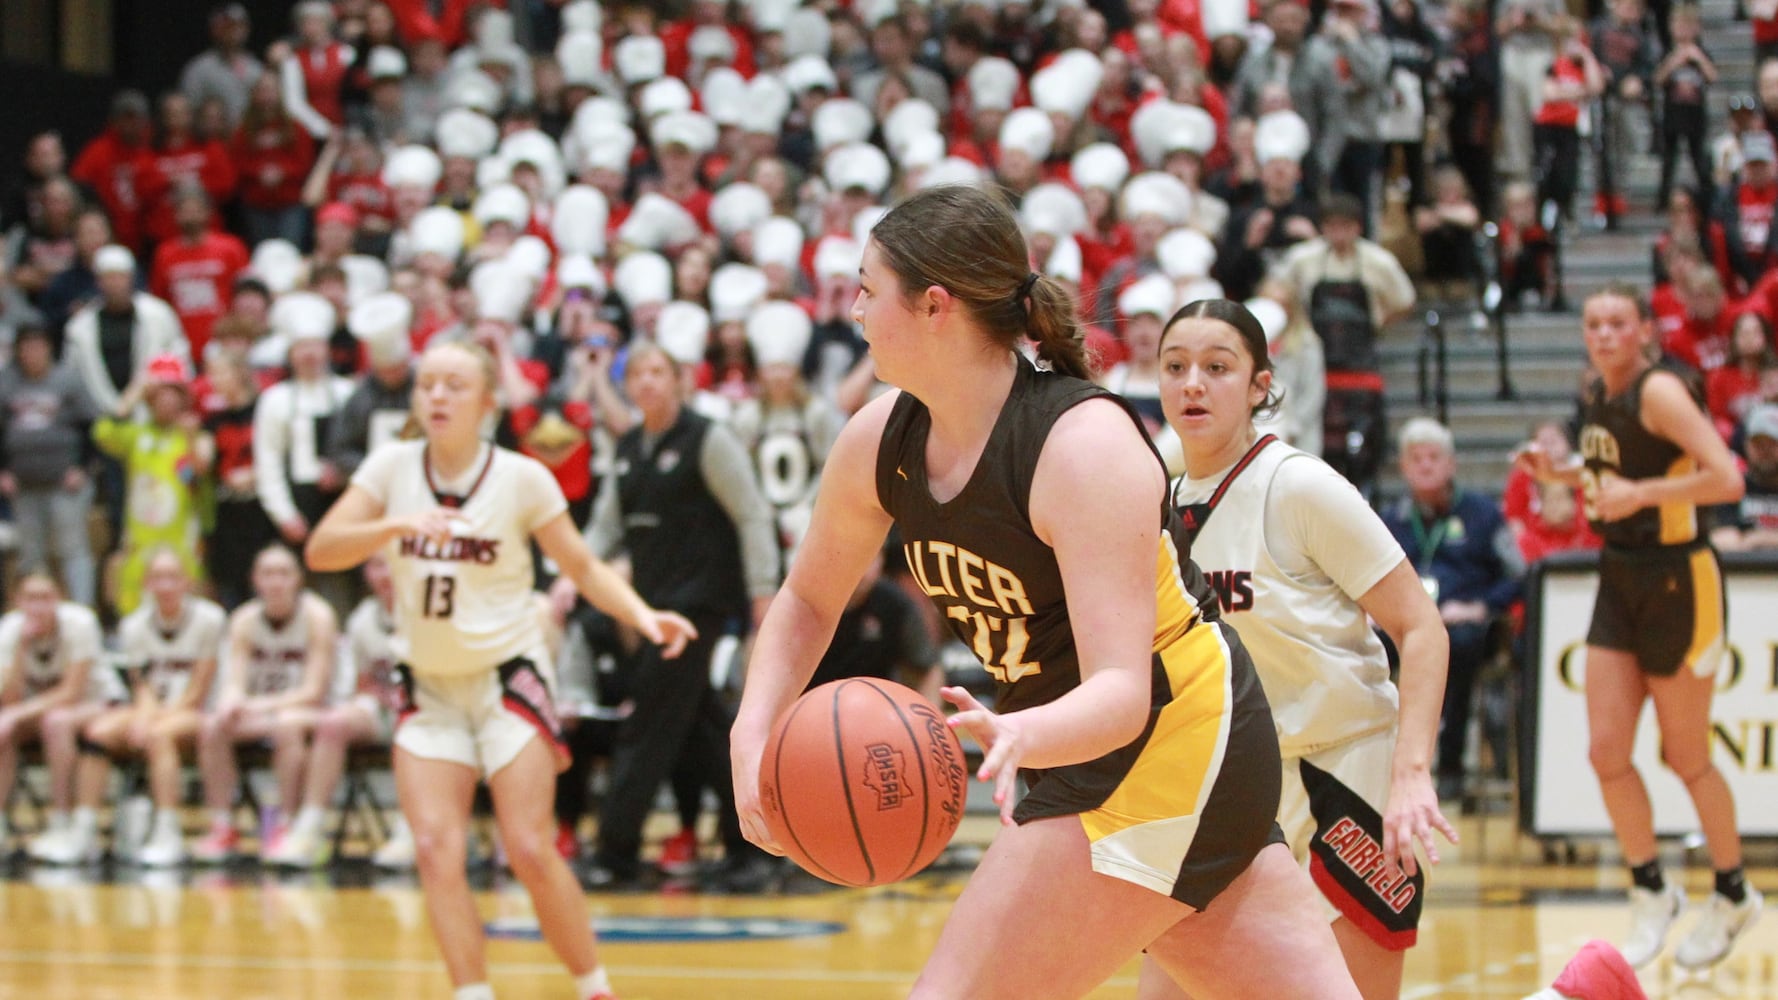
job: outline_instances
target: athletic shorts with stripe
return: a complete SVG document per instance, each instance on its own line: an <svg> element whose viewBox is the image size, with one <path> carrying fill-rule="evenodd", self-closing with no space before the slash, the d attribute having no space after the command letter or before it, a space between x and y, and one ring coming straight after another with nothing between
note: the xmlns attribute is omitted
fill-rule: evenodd
<svg viewBox="0 0 1778 1000"><path fill-rule="evenodd" d="M1587 640L1587 645L1634 654L1642 671L1655 676L1673 676L1684 665L1700 677L1714 674L1726 651L1726 595L1718 556L1712 546L1702 542L1690 545L1634 550L1607 547L1600 555L1598 592Z"/></svg>
<svg viewBox="0 0 1778 1000"><path fill-rule="evenodd" d="M1404 950L1415 944L1424 891L1424 871L1410 878L1395 873L1384 857L1382 813L1389 793L1395 736L1393 729L1359 737L1309 754L1283 759L1282 790L1278 820L1294 857L1306 867L1324 899L1328 920L1344 917L1385 949Z"/></svg>
<svg viewBox="0 0 1778 1000"><path fill-rule="evenodd" d="M554 706L553 684L546 656L515 658L486 673L460 676L433 676L415 673L405 664L399 667L404 704L396 722L395 746L419 757L461 763L485 777L496 773L512 761L533 738L542 738L553 750L559 770L566 767L569 757Z"/></svg>
<svg viewBox="0 0 1778 1000"><path fill-rule="evenodd" d="M1201 910L1244 871L1263 847L1283 840L1276 821L1279 792L1280 755L1270 709L1246 651L1232 628L1214 622L1198 624L1154 655L1155 706L1144 734L1127 746L1094 761L1028 774L1032 788L1015 812L1016 821L1077 814L1090 843L1094 871L1141 885Z"/></svg>

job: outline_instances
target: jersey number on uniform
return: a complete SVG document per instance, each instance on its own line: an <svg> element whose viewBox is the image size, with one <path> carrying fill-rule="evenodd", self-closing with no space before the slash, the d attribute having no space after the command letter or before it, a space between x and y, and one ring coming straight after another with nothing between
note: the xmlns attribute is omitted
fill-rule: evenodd
<svg viewBox="0 0 1778 1000"><path fill-rule="evenodd" d="M436 575L427 575L424 580L424 590L422 613L425 618L450 618L454 609L454 591L456 580L454 576Z"/></svg>
<svg viewBox="0 0 1778 1000"><path fill-rule="evenodd" d="M1596 471L1592 469L1583 468L1580 473L1583 513L1588 520L1599 521L1598 500L1600 491L1607 482L1619 478L1617 474L1609 469Z"/></svg>
<svg viewBox="0 0 1778 1000"><path fill-rule="evenodd" d="M947 616L964 623L974 631L971 641L973 651L989 673L998 681L1005 683L1016 682L1024 676L1041 673L1041 663L1023 660L1030 640L1024 618L1001 619L954 605L947 608Z"/></svg>

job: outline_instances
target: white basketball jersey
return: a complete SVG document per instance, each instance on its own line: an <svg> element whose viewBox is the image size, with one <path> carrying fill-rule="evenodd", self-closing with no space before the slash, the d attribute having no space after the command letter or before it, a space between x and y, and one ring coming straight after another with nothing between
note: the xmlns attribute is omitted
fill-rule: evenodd
<svg viewBox="0 0 1778 1000"><path fill-rule="evenodd" d="M393 610L385 610L373 595L362 600L347 619L345 635L352 665L355 671L354 693L371 696L380 705L392 710L399 706L399 680L395 669L400 661L394 650L395 624Z"/></svg>
<svg viewBox="0 0 1778 1000"><path fill-rule="evenodd" d="M124 665L147 684L163 705L177 700L188 688L195 665L201 660L217 660L226 633L227 613L218 605L201 597L187 596L177 616L170 622L162 620L152 598L119 623L119 641Z"/></svg>
<svg viewBox="0 0 1778 1000"><path fill-rule="evenodd" d="M1261 450L1230 486L1193 541L1191 555L1217 593L1225 620L1234 626L1251 655L1271 705L1282 751L1291 757L1391 727L1397 718L1398 695L1389 677L1385 651L1356 600L1405 558L1398 544L1349 483L1318 459L1278 441ZM1179 506L1207 501L1222 481L1222 472L1204 480L1179 479L1172 499Z"/></svg>
<svg viewBox="0 0 1778 1000"><path fill-rule="evenodd" d="M0 618L0 688L4 686L15 666L23 672L23 697L29 698L56 688L71 664L89 663L91 672L84 696L84 701L102 703L122 699L122 683L103 655L102 631L97 618L91 610L70 602L60 602L56 608L57 625L55 634L32 641L21 651L19 647L24 620L23 612L13 611Z"/></svg>
<svg viewBox="0 0 1778 1000"><path fill-rule="evenodd" d="M487 444L458 483L433 483L423 441L403 441L384 447L368 457L352 481L382 503L387 517L399 518L442 506L453 507L457 518L451 537L444 543L414 535L394 540L385 551L395 585L395 654L417 674L458 675L482 673L518 656L544 657L544 638L532 605L535 579L531 548L532 533L568 508L559 486L546 468L533 459Z"/></svg>
<svg viewBox="0 0 1778 1000"><path fill-rule="evenodd" d="M295 689L301 685L311 643L306 608L310 602L317 602L321 599L306 590L299 594L295 610L287 621L273 623L257 599L237 609L236 615L246 615L248 623L248 661L243 666L242 676L245 693L249 696L276 695Z"/></svg>

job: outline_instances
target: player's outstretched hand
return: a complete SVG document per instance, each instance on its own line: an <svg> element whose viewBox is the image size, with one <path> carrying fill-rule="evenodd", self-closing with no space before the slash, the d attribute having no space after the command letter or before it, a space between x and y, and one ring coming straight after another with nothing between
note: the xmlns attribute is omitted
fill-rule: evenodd
<svg viewBox="0 0 1778 1000"><path fill-rule="evenodd" d="M1019 763L1024 749L1020 737L1020 722L1016 715L1000 715L986 708L963 687L943 687L940 694L959 711L947 720L952 729L962 729L983 748L985 755L983 763L977 774L978 780L994 782L994 800L999 808L1003 824L1011 825Z"/></svg>
<svg viewBox="0 0 1778 1000"><path fill-rule="evenodd" d="M675 612L652 609L638 624L638 629L649 641L662 647L662 658L667 659L675 658L681 654L689 642L697 638L698 633L694 625L686 618Z"/></svg>
<svg viewBox="0 0 1778 1000"><path fill-rule="evenodd" d="M1423 769L1411 772L1399 772L1393 777L1383 821L1384 833L1384 859L1411 877L1418 871L1415 842L1422 846L1429 863L1438 865L1440 858L1432 832L1437 829L1451 845L1458 843L1459 837L1453 826L1440 810L1434 784L1429 772Z"/></svg>
<svg viewBox="0 0 1778 1000"><path fill-rule="evenodd" d="M459 520L460 516L456 511L445 507L434 507L413 514L395 521L400 536L419 536L433 541L441 545L447 542L451 538L453 524Z"/></svg>

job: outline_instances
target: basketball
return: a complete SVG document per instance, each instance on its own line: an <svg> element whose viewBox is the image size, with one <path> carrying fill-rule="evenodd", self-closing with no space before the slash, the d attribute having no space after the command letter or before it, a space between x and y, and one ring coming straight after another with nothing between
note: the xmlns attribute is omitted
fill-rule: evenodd
<svg viewBox="0 0 1778 1000"><path fill-rule="evenodd" d="M963 750L941 711L905 685L872 678L851 678L824 684L805 693L776 725L761 758L760 791L765 820L778 845L805 870L829 882L854 887L885 885L909 877L930 864L950 841L963 814L967 775Z"/></svg>

